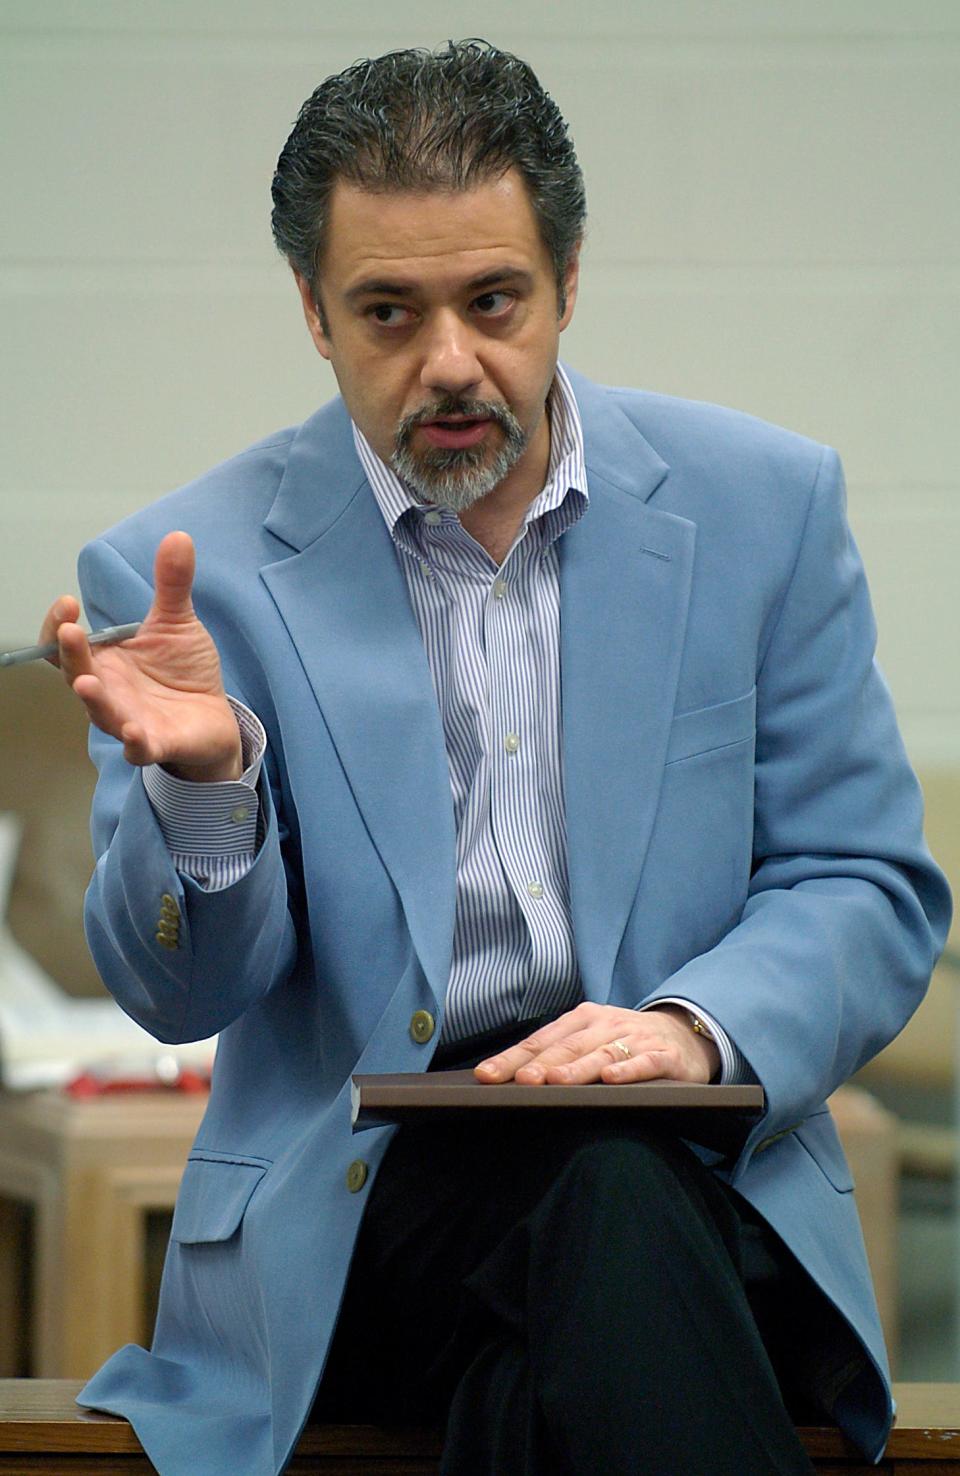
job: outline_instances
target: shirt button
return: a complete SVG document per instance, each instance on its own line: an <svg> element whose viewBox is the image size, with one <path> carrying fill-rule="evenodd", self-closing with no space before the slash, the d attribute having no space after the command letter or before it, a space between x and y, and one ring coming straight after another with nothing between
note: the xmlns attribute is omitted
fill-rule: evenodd
<svg viewBox="0 0 960 1476"><path fill-rule="evenodd" d="M230 812L230 820L236 824L240 824L247 820L250 812L248 807L243 805L239 805Z"/></svg>
<svg viewBox="0 0 960 1476"><path fill-rule="evenodd" d="M346 1185L350 1193L355 1193L362 1189L368 1177L368 1166L363 1160L357 1159L349 1165L346 1175Z"/></svg>
<svg viewBox="0 0 960 1476"><path fill-rule="evenodd" d="M504 598L508 589L508 585L506 581L502 579L497 579L493 585L493 595L498 601Z"/></svg>
<svg viewBox="0 0 960 1476"><path fill-rule="evenodd" d="M442 521L442 514L438 511L434 509L426 513L424 520L429 526L438 526Z"/></svg>
<svg viewBox="0 0 960 1476"><path fill-rule="evenodd" d="M514 732L509 732L504 739L504 746L507 752L512 754L518 751L520 744L520 740L519 735Z"/></svg>
<svg viewBox="0 0 960 1476"><path fill-rule="evenodd" d="M542 883L538 881L530 881L527 886L527 891L531 897L538 900L542 898L544 894L544 889Z"/></svg>

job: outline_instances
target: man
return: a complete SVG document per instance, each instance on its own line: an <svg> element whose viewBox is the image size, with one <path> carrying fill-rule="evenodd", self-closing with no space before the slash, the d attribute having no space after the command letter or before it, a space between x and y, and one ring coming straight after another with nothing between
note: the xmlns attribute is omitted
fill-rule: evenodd
<svg viewBox="0 0 960 1476"><path fill-rule="evenodd" d="M563 120L525 64L481 42L364 62L323 84L305 105L276 169L274 232L295 273L309 332L336 372L342 398L111 531L80 559L85 602L94 624L146 620L134 641L91 651L67 596L47 616L66 676L90 713L99 783L87 934L104 978L126 1009L163 1040L221 1034L211 1100L180 1188L153 1349L122 1348L85 1388L80 1402L128 1415L162 1476L281 1471L306 1417L447 1419L444 1472L809 1472L791 1417L809 1409L836 1418L871 1456L881 1450L891 1414L884 1355L846 1171L824 1098L899 1030L922 994L949 919L949 895L920 838L921 806L872 657L873 631L862 571L844 523L837 457L803 439L716 408L600 388L557 367L558 342L576 303L584 188ZM727 1157L631 1124L350 1132L350 1073L474 1062L484 1083L756 1079L767 1094L764 1117Z"/></svg>

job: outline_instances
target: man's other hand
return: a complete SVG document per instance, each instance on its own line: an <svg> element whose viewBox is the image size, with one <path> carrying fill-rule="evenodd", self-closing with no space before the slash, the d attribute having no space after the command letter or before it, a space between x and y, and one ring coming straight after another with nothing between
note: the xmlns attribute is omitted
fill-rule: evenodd
<svg viewBox="0 0 960 1476"><path fill-rule="evenodd" d="M185 532L171 532L159 544L155 561L155 598L137 636L118 645L91 646L78 621L79 603L70 595L60 597L49 610L40 632L40 642L58 642L59 656L53 660L84 705L92 723L122 743L125 758L133 765L163 764L180 778L209 781L238 779L242 771L242 749L238 725L223 690L217 647L193 610L191 595L196 560L192 540Z"/></svg>
<svg viewBox="0 0 960 1476"><path fill-rule="evenodd" d="M688 1011L672 1004L640 1012L619 1007L585 1002L509 1049L476 1065L475 1075L481 1082L498 1083L512 1080L525 1085L582 1084L599 1081L620 1084L656 1079L708 1083L720 1068L717 1044L694 1030Z"/></svg>

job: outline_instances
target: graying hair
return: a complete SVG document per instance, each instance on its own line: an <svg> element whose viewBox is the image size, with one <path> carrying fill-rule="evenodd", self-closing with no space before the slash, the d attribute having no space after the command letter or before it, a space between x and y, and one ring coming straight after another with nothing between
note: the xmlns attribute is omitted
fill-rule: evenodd
<svg viewBox="0 0 960 1476"><path fill-rule="evenodd" d="M466 190L516 168L523 178L556 277L560 313L565 307L564 278L575 248L582 237L586 211L583 178L564 118L527 63L478 39L447 43L442 50L408 49L361 61L322 82L304 104L277 163L272 188L272 229L277 248L314 289L323 256L331 191L339 178L373 192Z"/></svg>

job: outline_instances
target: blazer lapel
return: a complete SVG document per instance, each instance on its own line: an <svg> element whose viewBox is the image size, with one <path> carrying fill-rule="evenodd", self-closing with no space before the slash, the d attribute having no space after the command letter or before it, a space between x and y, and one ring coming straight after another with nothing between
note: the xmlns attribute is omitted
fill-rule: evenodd
<svg viewBox="0 0 960 1476"><path fill-rule="evenodd" d="M568 854L573 923L586 998L602 1002L609 993L616 956L639 881L657 807L681 661L693 563L695 527L690 521L645 505L669 470L612 399L577 375L574 383L583 418L590 502L584 517L561 539L561 670Z"/></svg>
<svg viewBox="0 0 960 1476"><path fill-rule="evenodd" d="M416 952L438 1003L443 999L449 974L454 922L456 850L450 785L440 714L423 645L393 544L356 456L347 413L337 401L306 423L295 442L266 528L299 551L260 571L294 642L370 835L399 893Z"/></svg>

